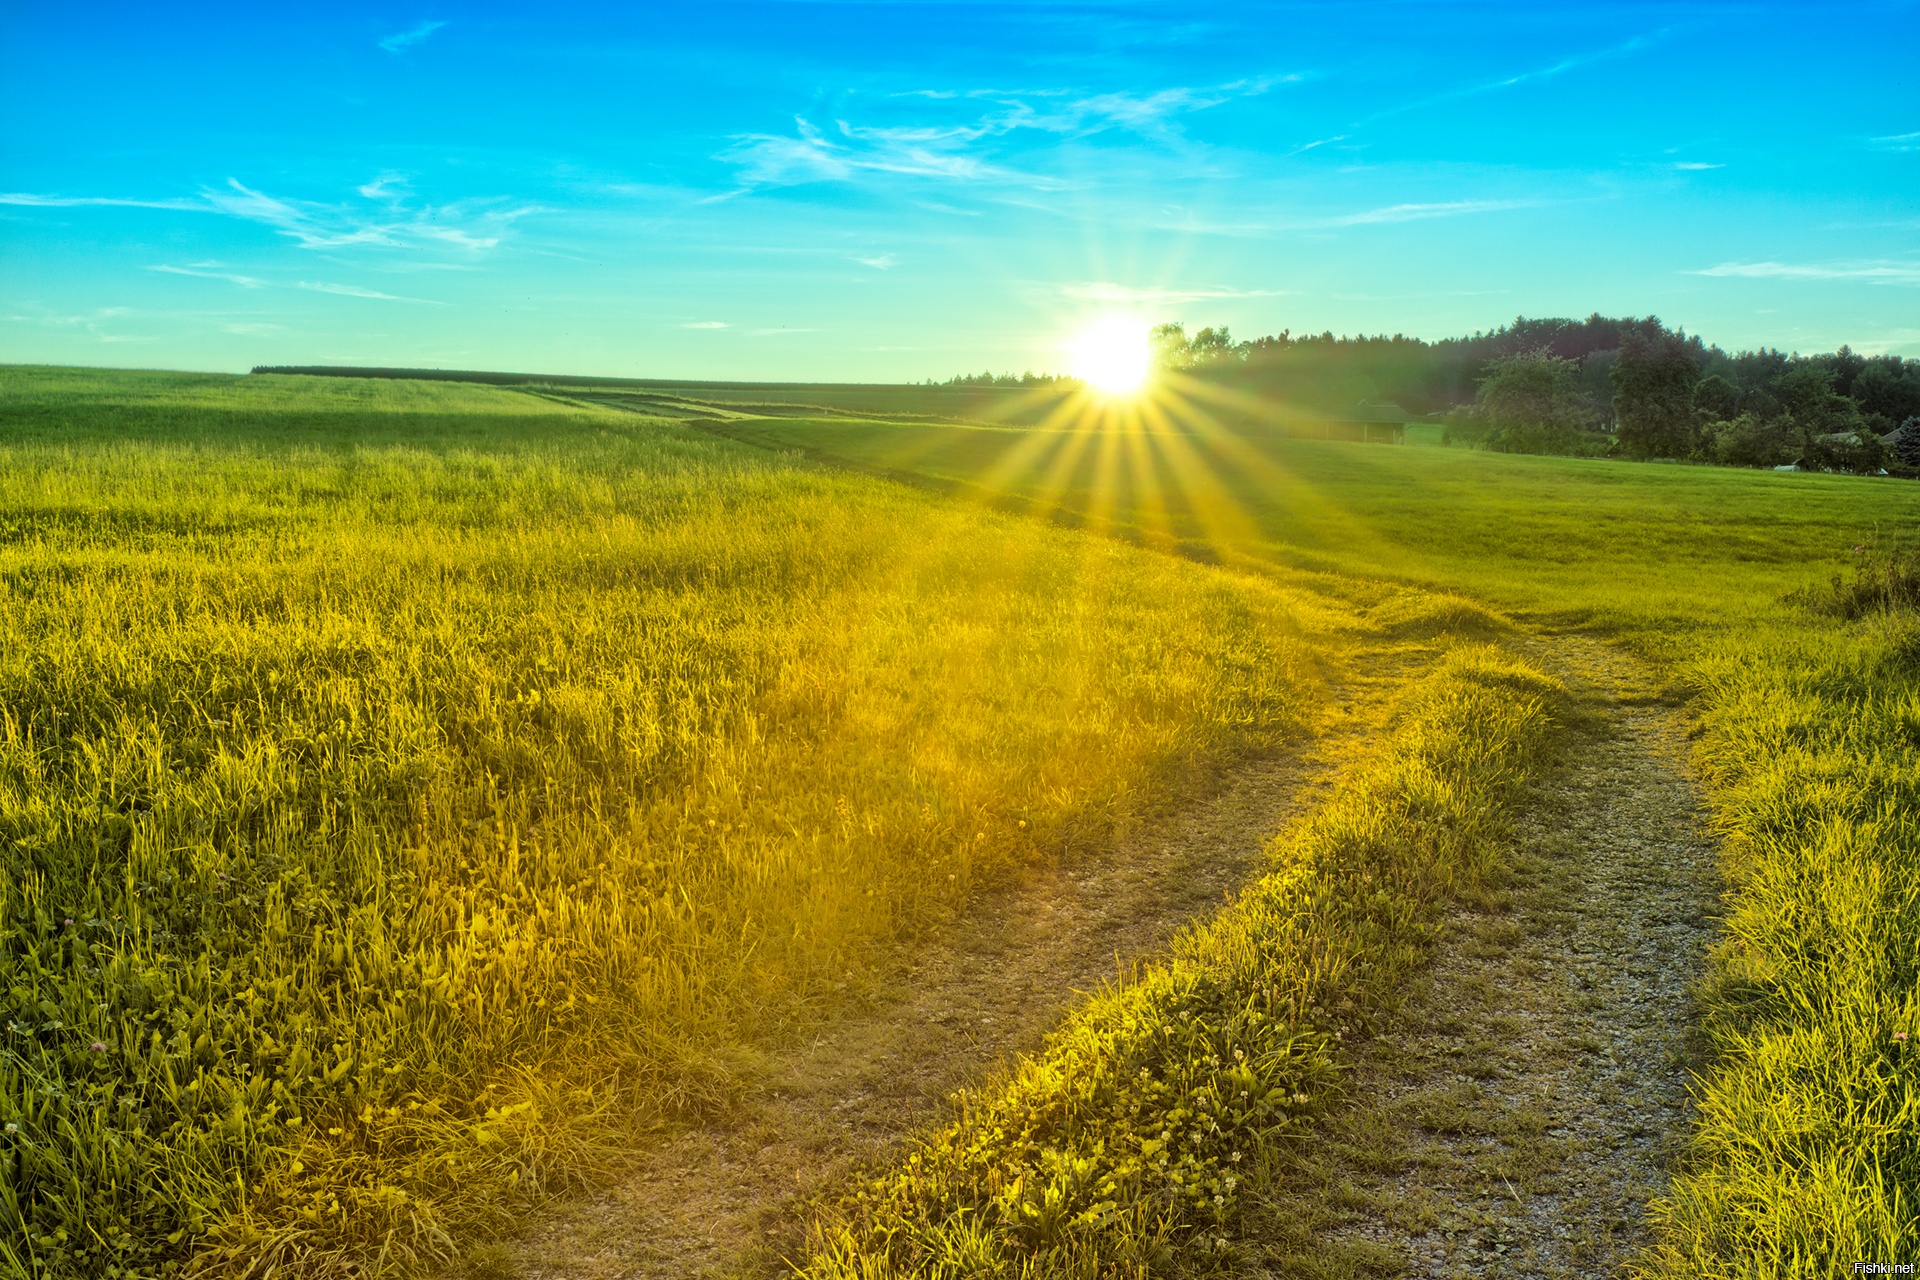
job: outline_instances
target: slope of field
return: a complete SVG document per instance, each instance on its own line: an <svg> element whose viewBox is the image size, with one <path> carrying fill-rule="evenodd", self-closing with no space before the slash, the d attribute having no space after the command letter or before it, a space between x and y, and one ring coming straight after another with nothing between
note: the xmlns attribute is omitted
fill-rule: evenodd
<svg viewBox="0 0 1920 1280"><path fill-rule="evenodd" d="M1056 857L1226 758L1306 731L1327 665L1356 643L1350 611L1323 593L1196 566L745 450L664 422L475 385L0 370L0 1002L0 1270L47 1277L152 1274L193 1258L205 1274L393 1266L446 1253L452 1233L502 1222L529 1198L616 1159L615 1147L649 1118L726 1104L762 1045L809 1023L887 946L939 924L1018 865Z"/></svg>
<svg viewBox="0 0 1920 1280"><path fill-rule="evenodd" d="M655 403L666 410L665 416L703 417L711 407L744 407L781 416L823 411L904 419L927 418L998 423L1038 424L1076 392L1077 384L1065 382L1026 385L793 383L668 380L427 369L312 366L261 366L254 373L266 376L296 375L401 381L468 383L623 402L637 407Z"/></svg>
<svg viewBox="0 0 1920 1280"><path fill-rule="evenodd" d="M1579 627L1620 639L1654 661L1699 720L1696 756L1726 849L1727 919L1704 1000L1712 1049L1700 1089L1698 1129L1670 1196L1654 1208L1662 1230L1649 1267L1664 1275L1821 1275L1865 1262L1900 1262L1920 1232L1920 1152L1911 1139L1920 1104L1920 1059L1913 1058L1920 924L1920 570L1910 549L1920 533L1920 486L1898 481L1284 441L1144 430L1137 421L1100 430L1034 432L828 420L736 423L716 428L771 448L794 450L1235 564L1298 564L1460 590L1550 627Z"/></svg>

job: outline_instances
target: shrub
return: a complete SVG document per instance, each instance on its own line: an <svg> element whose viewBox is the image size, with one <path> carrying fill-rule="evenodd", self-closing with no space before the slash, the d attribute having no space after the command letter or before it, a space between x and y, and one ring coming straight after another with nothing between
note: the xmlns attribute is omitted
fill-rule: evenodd
<svg viewBox="0 0 1920 1280"><path fill-rule="evenodd" d="M1707 427L1710 454L1714 461L1733 466L1762 467L1782 465L1795 461L1800 452L1784 423L1764 420L1752 414L1742 414L1733 420L1713 423Z"/></svg>
<svg viewBox="0 0 1920 1280"><path fill-rule="evenodd" d="M1597 457L1606 455L1611 450L1612 438L1598 431L1572 427L1526 424L1493 427L1484 439L1482 447L1494 452L1575 457Z"/></svg>
<svg viewBox="0 0 1920 1280"><path fill-rule="evenodd" d="M1920 609L1920 545L1882 547L1873 543L1856 547L1850 573L1835 573L1826 585L1802 590L1792 598L1817 612L1853 619L1878 610Z"/></svg>
<svg viewBox="0 0 1920 1280"><path fill-rule="evenodd" d="M1834 433L1815 437L1809 442L1801 464L1807 469L1856 474L1875 474L1885 468L1886 450L1879 438L1868 431Z"/></svg>

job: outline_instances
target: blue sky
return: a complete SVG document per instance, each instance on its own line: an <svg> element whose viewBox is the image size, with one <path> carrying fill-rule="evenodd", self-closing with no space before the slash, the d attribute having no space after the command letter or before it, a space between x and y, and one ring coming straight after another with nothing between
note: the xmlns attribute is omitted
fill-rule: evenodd
<svg viewBox="0 0 1920 1280"><path fill-rule="evenodd" d="M355 4L321 6L11 4L0 41L0 360L221 369L264 363L368 363L675 377L915 380L968 370L1060 368L1064 339L1103 312L1231 327L1239 337L1283 330L1451 335L1526 316L1653 313L1724 345L1920 353L1920 5L702 3L663 5Z"/></svg>

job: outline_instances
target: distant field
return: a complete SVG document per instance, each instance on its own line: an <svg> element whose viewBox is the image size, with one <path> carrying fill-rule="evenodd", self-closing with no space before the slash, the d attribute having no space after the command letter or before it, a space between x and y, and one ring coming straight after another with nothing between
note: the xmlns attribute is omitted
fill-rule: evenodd
<svg viewBox="0 0 1920 1280"><path fill-rule="evenodd" d="M1897 480L1498 455L1467 451L1107 430L1048 433L820 419L724 424L711 428L771 448L910 478L992 506L1023 510L1232 563L1304 566L1461 591L1548 628L1580 628L1616 638L1658 662L1700 723L1697 756L1726 846L1727 919L1705 1003L1712 1046L1693 1148L1669 1199L1655 1209L1664 1229L1653 1269L1665 1275L1825 1275L1863 1258L1907 1257L1920 1233L1920 1149L1912 1140L1920 1095L1915 974L1920 971L1920 484Z"/></svg>
<svg viewBox="0 0 1920 1280"><path fill-rule="evenodd" d="M1326 680L1358 642L1351 607L1326 592L1216 571L749 450L671 422L474 384L0 369L0 1003L0 1273L66 1277L155 1274L196 1253L214 1275L274 1264L316 1272L429 1259L615 1159L638 1125L726 1105L762 1045L792 1035L870 979L871 967L1025 864L1062 857L1232 757L1305 735Z"/></svg>
<svg viewBox="0 0 1920 1280"><path fill-rule="evenodd" d="M818 409L876 416L1026 424L1042 422L1070 392L1068 385L1043 383L1032 386L734 382L610 378L446 370L329 368L316 366L262 369L261 376L287 374L349 377L387 382L418 381L490 385L597 400L642 410L663 408L668 416L701 416L706 407L744 407L785 416Z"/></svg>
<svg viewBox="0 0 1920 1280"><path fill-rule="evenodd" d="M1907 481L1483 453L1478 451L1176 433L1051 432L833 419L796 419L716 425L713 430L769 448L805 451L877 471L921 477L1013 509L1049 513L1215 554L1443 585L1546 619L1643 628L1649 640L1674 628L1719 627L1734 616L1775 611L1779 595L1844 568L1861 541L1889 537L1920 522L1920 486Z"/></svg>

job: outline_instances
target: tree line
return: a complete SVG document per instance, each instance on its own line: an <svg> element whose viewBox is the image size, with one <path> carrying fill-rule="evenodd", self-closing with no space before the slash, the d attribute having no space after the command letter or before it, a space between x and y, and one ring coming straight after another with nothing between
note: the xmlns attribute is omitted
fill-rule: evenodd
<svg viewBox="0 0 1920 1280"><path fill-rule="evenodd" d="M1834 353L1804 356L1767 349L1730 353L1650 317L1607 318L1596 314L1582 320L1521 318L1494 331L1438 341L1386 336L1276 335L1236 343L1226 326L1188 334L1180 323L1155 327L1151 340L1159 363L1269 401L1336 410L1360 402L1389 402L1444 423L1447 442L1513 452L1685 459L1748 466L1798 465L1812 469L1860 472L1920 469L1920 359L1861 355L1844 346Z"/></svg>

